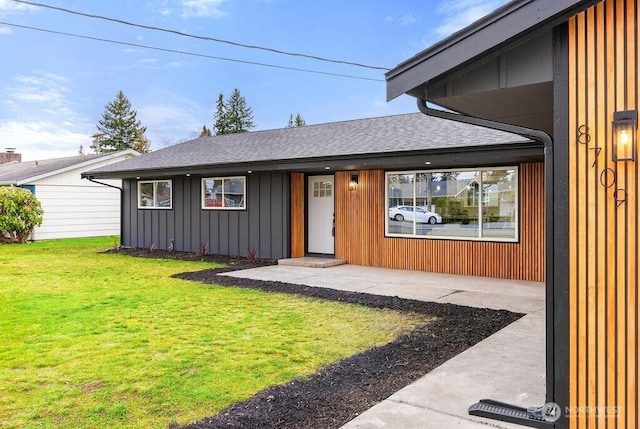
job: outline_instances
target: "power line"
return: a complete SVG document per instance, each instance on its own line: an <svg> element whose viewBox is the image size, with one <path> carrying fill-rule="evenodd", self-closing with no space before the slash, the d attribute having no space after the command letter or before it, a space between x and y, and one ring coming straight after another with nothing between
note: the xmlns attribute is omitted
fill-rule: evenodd
<svg viewBox="0 0 640 429"><path fill-rule="evenodd" d="M205 58L246 64L294 71L340 77L354 79L382 82L385 80L344 74L325 72L315 70L298 68L236 59L214 56L210 55L177 50L138 44L119 41L89 36L34 27L4 22L0 21L0 25L4 25L8 26L54 34L108 43L134 47L179 54Z"/></svg>
<svg viewBox="0 0 640 429"><path fill-rule="evenodd" d="M253 45L244 44L237 42L205 36L190 34L175 30L160 27L144 25L106 16L81 12L55 6L23 0L12 0L15 2L41 7L81 16L113 22L135 27L151 30L164 32L186 37L222 43L245 48L262 50L279 54L307 58L327 62L347 65L377 70L390 71L389 67L372 66L359 63L340 60L335 60L318 56L300 53L284 51L272 48Z"/></svg>

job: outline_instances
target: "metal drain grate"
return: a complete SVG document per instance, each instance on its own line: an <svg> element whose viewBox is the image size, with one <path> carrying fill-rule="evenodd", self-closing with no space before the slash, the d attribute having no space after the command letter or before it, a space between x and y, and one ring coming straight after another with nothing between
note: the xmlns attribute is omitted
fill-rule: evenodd
<svg viewBox="0 0 640 429"><path fill-rule="evenodd" d="M531 427L542 428L553 428L555 425L551 422L545 421L543 415L535 409L528 409L488 399L483 399L469 408L468 413L471 415L523 425Z"/></svg>

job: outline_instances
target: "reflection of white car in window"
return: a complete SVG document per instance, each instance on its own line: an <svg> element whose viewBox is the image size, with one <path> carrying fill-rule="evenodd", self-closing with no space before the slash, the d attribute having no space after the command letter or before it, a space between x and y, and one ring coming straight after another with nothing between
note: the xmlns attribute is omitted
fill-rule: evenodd
<svg viewBox="0 0 640 429"><path fill-rule="evenodd" d="M427 210L421 207L407 206L396 206L389 208L389 218L399 221L407 220L412 221L414 220L419 223L427 223L431 224L442 223L442 218L439 214Z"/></svg>

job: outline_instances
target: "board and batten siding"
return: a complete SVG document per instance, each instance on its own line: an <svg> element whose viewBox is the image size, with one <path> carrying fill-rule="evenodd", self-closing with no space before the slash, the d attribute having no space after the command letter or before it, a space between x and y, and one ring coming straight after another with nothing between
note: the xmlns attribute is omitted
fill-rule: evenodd
<svg viewBox="0 0 640 429"><path fill-rule="evenodd" d="M246 256L251 252L262 258L276 259L288 257L290 246L289 230L290 216L290 182L288 173L253 173L246 176L247 210L224 210L202 209L201 184L202 177L193 176L167 177L157 177L158 180L172 179L173 195L172 209L137 209L137 180L125 180L124 226L123 245L136 248L155 246L160 249L168 249L173 240L174 251L197 252L206 245L210 254ZM205 177L217 177L213 174Z"/></svg>
<svg viewBox="0 0 640 429"><path fill-rule="evenodd" d="M520 240L514 243L436 239L385 237L385 173L381 170L372 170L337 172L335 176L336 202L336 258L344 259L351 264L479 276L535 281L544 281L544 163L521 164L519 172L520 188ZM358 190L349 191L348 184L352 174L359 174Z"/></svg>
<svg viewBox="0 0 640 429"><path fill-rule="evenodd" d="M640 427L638 384L639 347L638 338L639 313L638 308L638 212L638 177L640 160L625 162L612 162L611 124L614 111L638 110L640 41L637 28L640 18L640 8L636 0L605 0L568 20L569 105L569 347L569 410L561 410L569 416L569 428L621 429Z"/></svg>

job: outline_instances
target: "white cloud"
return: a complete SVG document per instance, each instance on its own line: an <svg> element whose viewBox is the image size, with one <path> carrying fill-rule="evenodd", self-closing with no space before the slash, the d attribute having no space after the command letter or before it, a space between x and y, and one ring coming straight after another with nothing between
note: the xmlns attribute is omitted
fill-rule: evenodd
<svg viewBox="0 0 640 429"><path fill-rule="evenodd" d="M33 6L23 3L16 2L11 0L0 0L0 16L5 12L23 11L28 10L36 10L37 8Z"/></svg>
<svg viewBox="0 0 640 429"><path fill-rule="evenodd" d="M138 118L147 129L147 136L151 142L154 150L159 149L169 144L173 144L179 141L196 137L194 134L202 128L203 122L197 118L202 116L206 109L196 105L190 100L182 99L170 94L166 94L161 98L173 101L165 104L161 103L144 104L137 108ZM206 123L212 122L213 113L211 110L210 114L211 118L205 119Z"/></svg>
<svg viewBox="0 0 640 429"><path fill-rule="evenodd" d="M442 23L434 29L434 33L440 39L448 36L485 16L506 2L506 0L457 0L455 1L446 1L441 3L438 12L443 18Z"/></svg>
<svg viewBox="0 0 640 429"><path fill-rule="evenodd" d="M23 76L15 77L13 86L7 88L8 95L20 103L45 103L49 106L57 108L66 106L66 101L65 97L70 92L66 85L68 82L66 78L50 73L38 73L37 75Z"/></svg>
<svg viewBox="0 0 640 429"><path fill-rule="evenodd" d="M389 15L384 18L384 22L396 23L402 26L411 25L417 22L417 18L413 15L408 13L396 16Z"/></svg>
<svg viewBox="0 0 640 429"><path fill-rule="evenodd" d="M410 25L416 22L417 20L413 15L409 14L405 14L398 18L398 23L401 25Z"/></svg>
<svg viewBox="0 0 640 429"><path fill-rule="evenodd" d="M164 17L168 17L172 15L172 11L168 3L168 0L148 0L147 6L153 13L158 14Z"/></svg>
<svg viewBox="0 0 640 429"><path fill-rule="evenodd" d="M13 118L0 120L0 134L6 142L10 141L12 147L16 147L26 160L71 156L77 153L81 144L87 149L91 143L90 135L93 127L73 109L74 104L68 100L72 93L69 79L52 73L38 71L28 75L16 76L8 87L3 88L3 107L12 114L1 116Z"/></svg>
<svg viewBox="0 0 640 429"><path fill-rule="evenodd" d="M141 58L131 65L117 68L118 72L123 72L127 70L135 69L154 70L159 70L179 68L184 66L184 63L177 61L171 61L161 62L156 58Z"/></svg>
<svg viewBox="0 0 640 429"><path fill-rule="evenodd" d="M9 27L0 27L0 35L11 35L12 33L12 29Z"/></svg>
<svg viewBox="0 0 640 429"><path fill-rule="evenodd" d="M88 133L79 133L70 129L66 126L47 121L39 122L0 121L0 134L6 138L6 141L10 141L12 146L17 148L17 152L21 153L24 161L53 158L77 155L81 144L88 151L91 140Z"/></svg>
<svg viewBox="0 0 640 429"><path fill-rule="evenodd" d="M182 13L181 15L183 18L198 17L221 18L227 14L220 9L220 5L226 0L182 0Z"/></svg>

